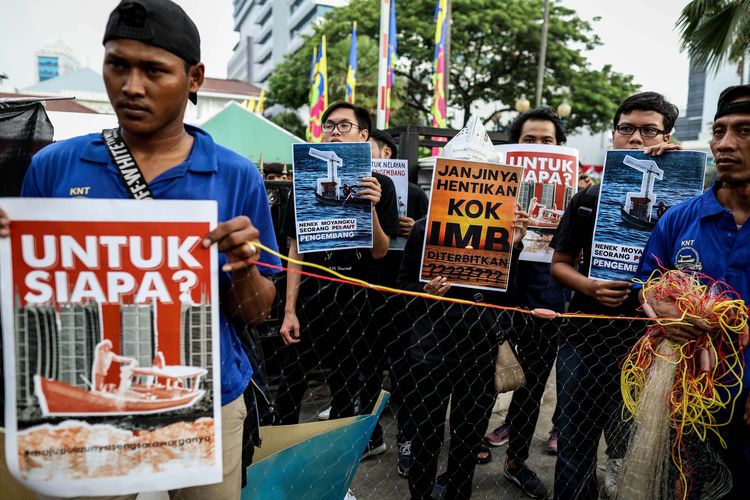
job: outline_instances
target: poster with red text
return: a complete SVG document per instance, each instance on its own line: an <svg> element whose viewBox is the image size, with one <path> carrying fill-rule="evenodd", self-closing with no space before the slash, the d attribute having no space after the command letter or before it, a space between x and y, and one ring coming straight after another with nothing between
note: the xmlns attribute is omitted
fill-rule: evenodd
<svg viewBox="0 0 750 500"><path fill-rule="evenodd" d="M578 150L571 148L559 146L535 144L505 144L497 147L501 154L501 161L507 164L524 168L522 181L520 185L518 201L522 208L530 214L530 220L524 241L524 249L519 258L526 261L551 262L553 251L549 244L567 206L577 190L578 173Z"/></svg>
<svg viewBox="0 0 750 500"><path fill-rule="evenodd" d="M507 290L512 251L512 227L521 172L520 168L496 164L438 158L434 170L426 228L424 251L421 266L420 281L427 282L439 276L444 277L454 286L502 291Z"/></svg>
<svg viewBox="0 0 750 500"><path fill-rule="evenodd" d="M221 481L221 443L217 260L217 247L203 248L200 240L216 225L217 207L214 201L35 199L5 199L0 204L11 220L11 235L0 239L0 295L2 310L5 380L6 462L12 474L27 487L41 494L60 496L121 495L146 490L166 490Z"/></svg>

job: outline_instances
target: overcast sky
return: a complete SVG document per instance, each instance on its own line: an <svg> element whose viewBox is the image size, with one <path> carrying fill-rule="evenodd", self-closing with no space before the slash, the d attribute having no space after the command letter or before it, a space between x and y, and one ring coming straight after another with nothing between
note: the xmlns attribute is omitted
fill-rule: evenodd
<svg viewBox="0 0 750 500"><path fill-rule="evenodd" d="M633 74L644 89L662 92L681 108L687 103L688 58L679 52L679 35L673 26L687 0L631 0L625 1L561 0L563 4L576 10L582 18L589 20L599 15L602 19L592 25L605 44L587 55L596 69L610 63L617 72ZM4 0L0 20L0 72L10 76L3 89L22 89L36 83L34 53L45 45L61 40L69 47L84 66L88 66L100 73L103 52L101 40L109 13L118 2L114 0ZM232 0L177 0L197 24L202 37L202 54L209 76L226 78L226 67L238 36L233 30Z"/></svg>

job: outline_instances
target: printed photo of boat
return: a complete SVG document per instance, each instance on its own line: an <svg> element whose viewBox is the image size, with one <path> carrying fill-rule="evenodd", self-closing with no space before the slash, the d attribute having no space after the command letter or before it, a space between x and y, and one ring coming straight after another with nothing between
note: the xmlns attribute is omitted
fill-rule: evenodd
<svg viewBox="0 0 750 500"><path fill-rule="evenodd" d="M200 303L182 303L180 307L180 364L167 364L164 354L160 349L156 324L156 306L152 304L120 304L120 352L114 351L112 339L105 337L101 325L101 305L94 302L78 304L29 304L22 306L17 295L16 304L17 365L16 370L19 428L45 417L145 414L161 413L188 408L205 399L197 410L197 417L210 411L211 392L206 390L211 380L209 363L211 348L210 325L210 306L203 295Z"/></svg>
<svg viewBox="0 0 750 500"><path fill-rule="evenodd" d="M372 248L372 225L371 202L357 197L358 183L365 177L371 176L371 151L369 143L322 143L318 144L297 144L293 145L294 163L294 195L297 230L297 241L300 253L355 248Z"/></svg>
<svg viewBox="0 0 750 500"><path fill-rule="evenodd" d="M692 151L671 151L656 157L645 154L639 150L608 150L606 156L598 204L589 275L594 278L613 280L630 280L634 275L642 250L659 219L673 206L702 192L707 153Z"/></svg>

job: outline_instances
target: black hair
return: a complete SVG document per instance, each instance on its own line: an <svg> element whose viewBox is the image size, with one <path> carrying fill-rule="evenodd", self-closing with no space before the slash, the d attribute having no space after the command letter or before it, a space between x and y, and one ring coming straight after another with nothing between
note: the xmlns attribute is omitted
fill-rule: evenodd
<svg viewBox="0 0 750 500"><path fill-rule="evenodd" d="M616 111L613 122L613 131L619 123L622 114L628 114L635 110L642 111L654 111L662 115L664 124L664 130L665 134L670 134L673 128L679 114L678 107L671 103L661 94L649 91L632 95L625 99Z"/></svg>
<svg viewBox="0 0 750 500"><path fill-rule="evenodd" d="M397 158L398 154L398 149L394 140L392 136L386 132L376 128L375 128L370 131L370 138L375 140L379 143L390 148L392 153L392 158Z"/></svg>
<svg viewBox="0 0 750 500"><path fill-rule="evenodd" d="M321 123L325 123L330 115L337 109L349 109L353 111L357 120L357 124L360 129L364 129L368 131L368 139L371 129L372 131L372 121L371 116L368 110L362 107L351 104L343 101L339 101L329 106L322 115Z"/></svg>
<svg viewBox="0 0 750 500"><path fill-rule="evenodd" d="M542 106L521 114L516 117L510 124L508 129L509 143L518 143L521 137L521 132L525 123L530 120L545 121L549 121L553 123L555 131L556 144L561 145L566 142L566 133L561 123L559 115L551 108L547 106Z"/></svg>

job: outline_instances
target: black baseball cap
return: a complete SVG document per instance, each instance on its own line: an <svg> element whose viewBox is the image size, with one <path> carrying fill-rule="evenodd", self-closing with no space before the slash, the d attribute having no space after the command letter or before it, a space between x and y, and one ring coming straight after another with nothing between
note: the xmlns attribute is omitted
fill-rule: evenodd
<svg viewBox="0 0 750 500"><path fill-rule="evenodd" d="M281 163L267 163L263 165L264 174L283 174L284 169L284 165Z"/></svg>
<svg viewBox="0 0 750 500"><path fill-rule="evenodd" d="M104 33L103 44L112 39L132 39L167 50L181 58L191 66L200 62L200 37L197 27L180 6L170 0L123 0L111 13ZM197 102L197 94L191 92L189 98L195 105Z"/></svg>
<svg viewBox="0 0 750 500"><path fill-rule="evenodd" d="M388 133L382 130L378 129L372 129L370 132L370 138L374 139L387 145L391 150L394 158L398 156L398 150L395 141L392 136Z"/></svg>
<svg viewBox="0 0 750 500"><path fill-rule="evenodd" d="M716 120L728 114L741 113L746 113L750 114L750 101L731 102L740 97L750 96L750 84L745 84L727 87L720 95L717 106L717 111L714 118Z"/></svg>

